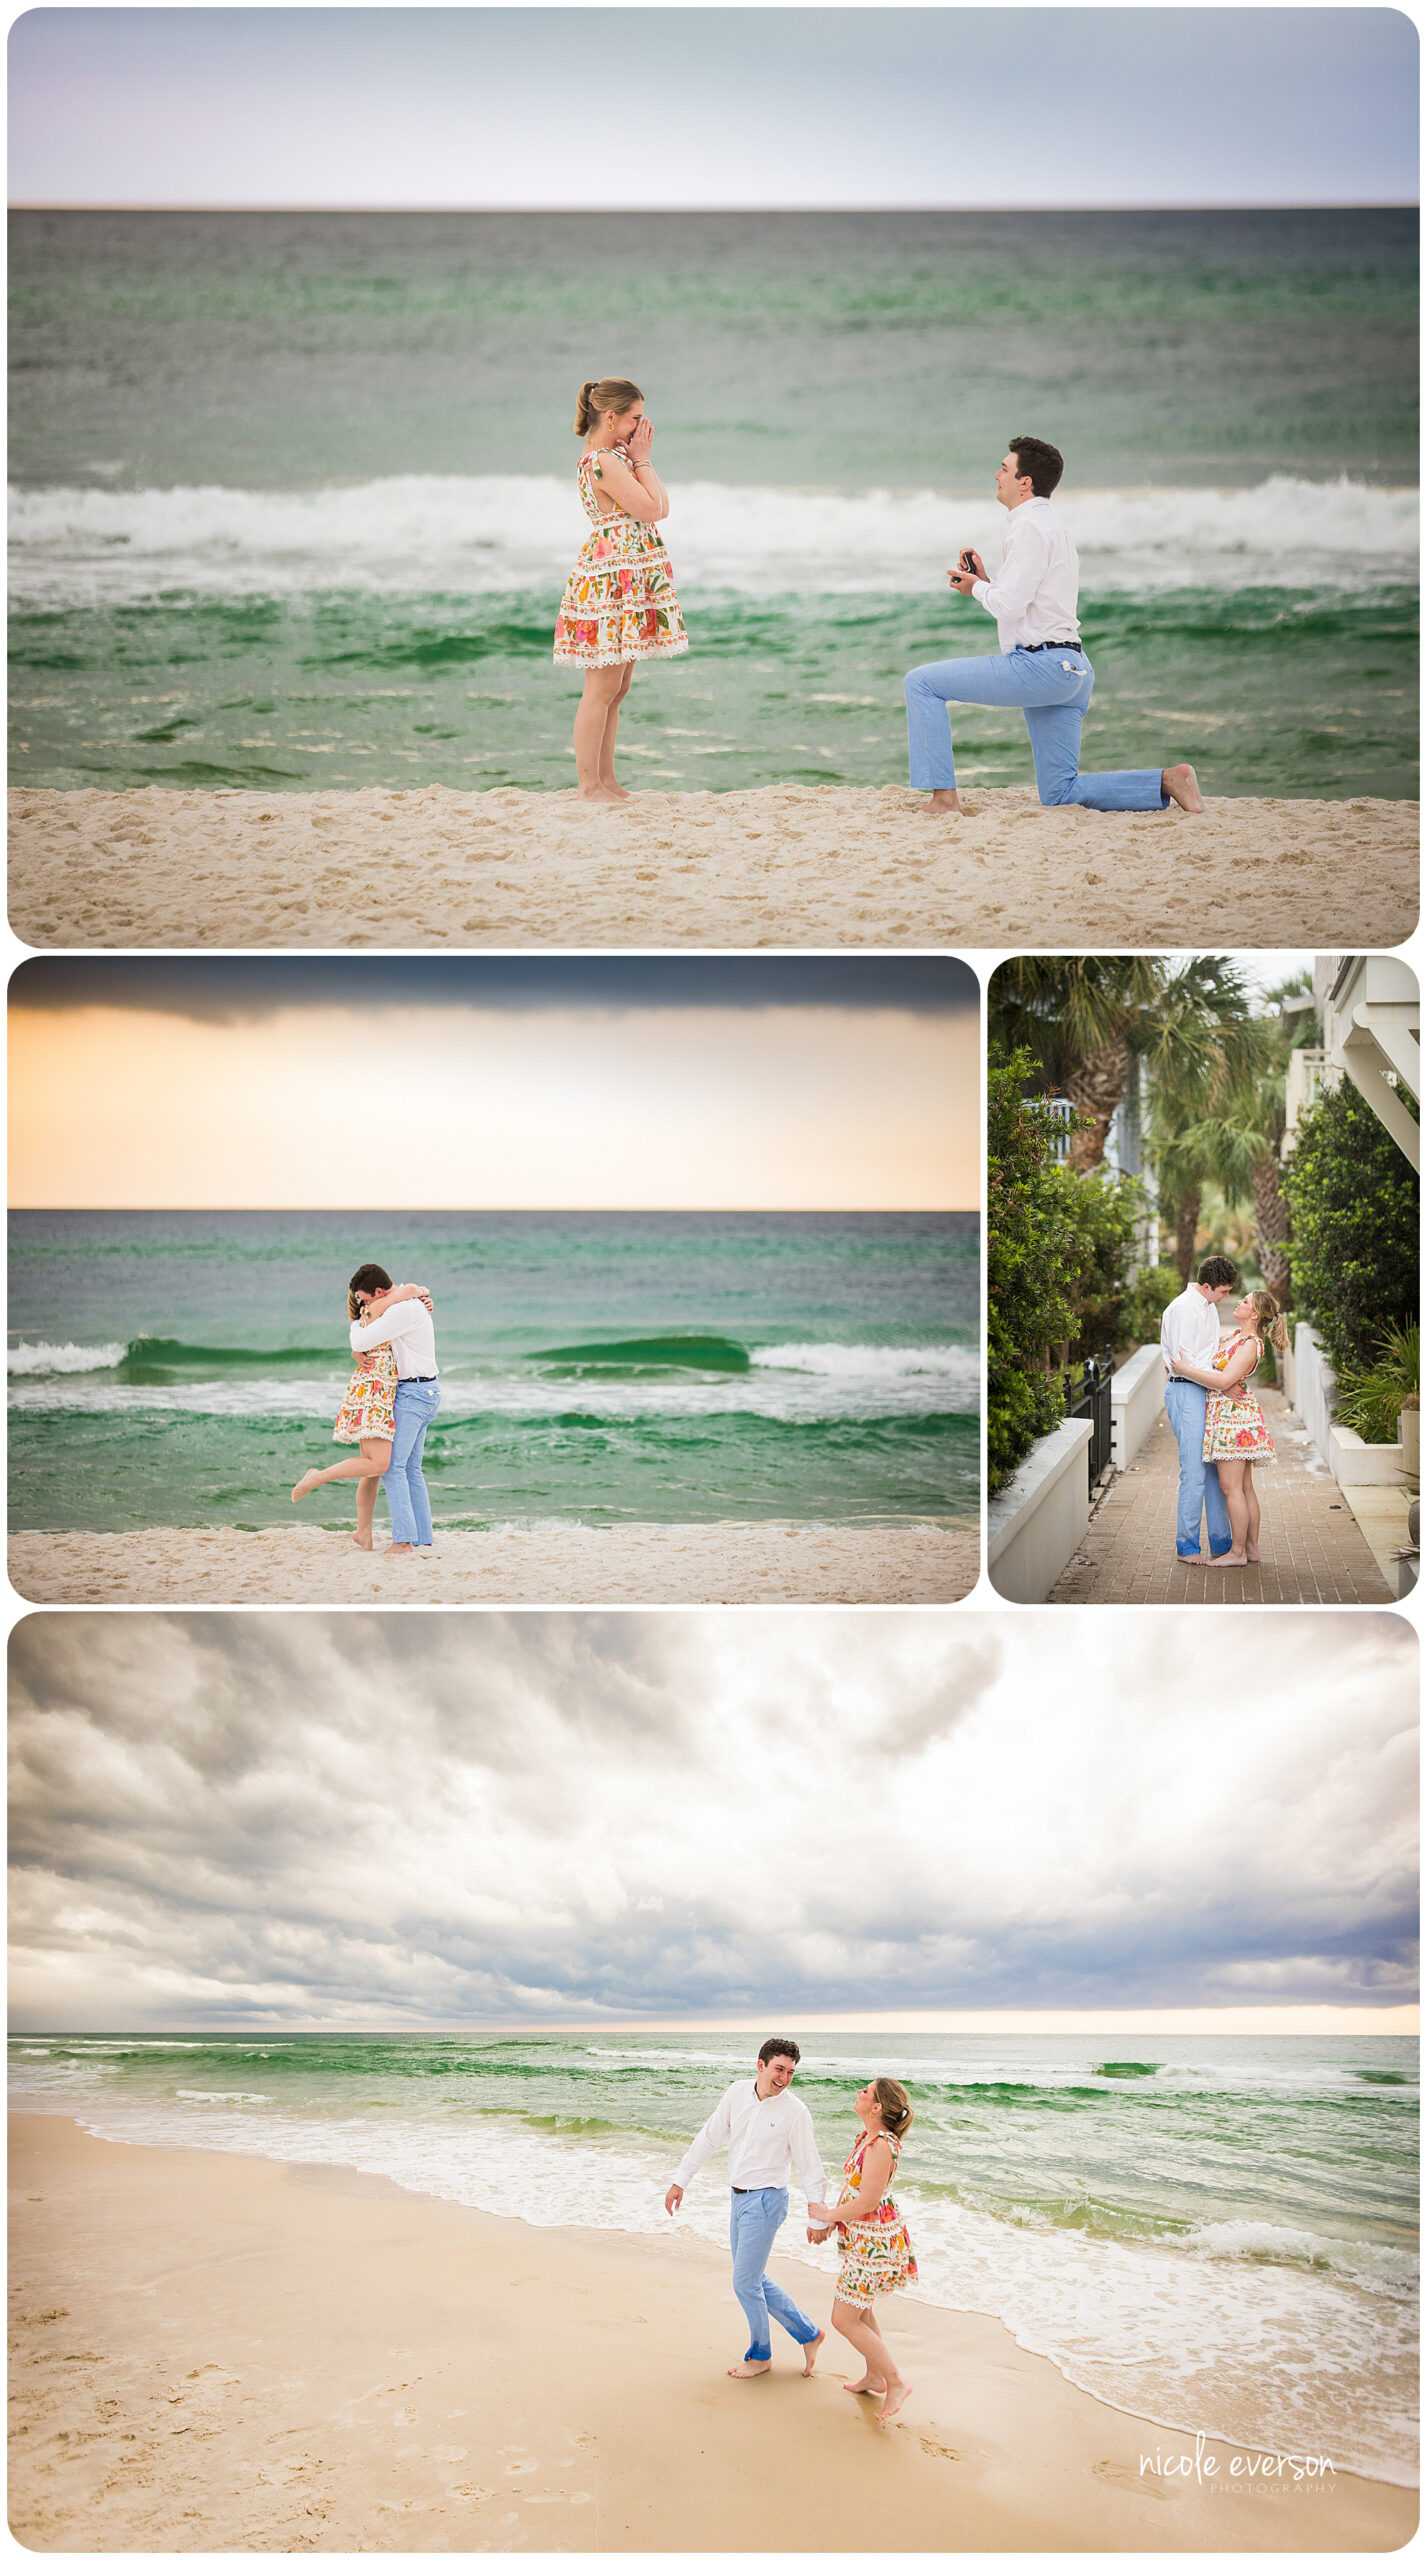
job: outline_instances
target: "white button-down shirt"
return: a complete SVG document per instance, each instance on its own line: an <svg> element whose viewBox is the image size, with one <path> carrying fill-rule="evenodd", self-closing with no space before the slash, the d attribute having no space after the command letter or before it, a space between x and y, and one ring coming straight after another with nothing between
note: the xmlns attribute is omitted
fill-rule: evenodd
<svg viewBox="0 0 1427 2560"><path fill-rule="evenodd" d="M824 2201L827 2177L818 2154L809 2110L790 2088L760 2100L752 2077L730 2087L687 2151L673 2179L683 2189L710 2154L727 2142L729 2185L736 2188L787 2187L790 2167L795 2166L803 2193L809 2201Z"/></svg>
<svg viewBox="0 0 1427 2560"><path fill-rule="evenodd" d="M367 1352L387 1341L393 1348L399 1380L438 1375L433 1317L422 1300L414 1299L397 1303L371 1322L354 1321L350 1327L350 1342L354 1352Z"/></svg>
<svg viewBox="0 0 1427 2560"><path fill-rule="evenodd" d="M1160 1340L1166 1373L1174 1376L1170 1363L1176 1355L1185 1358L1196 1368L1208 1368L1219 1346L1222 1328L1217 1304L1206 1301L1197 1285L1191 1283L1166 1309L1162 1320Z"/></svg>
<svg viewBox="0 0 1427 2560"><path fill-rule="evenodd" d="M1078 558L1075 547L1047 499L1031 497L1010 511L997 579L976 581L971 593L996 618L1001 654L1009 654L1015 647L1059 640L1078 644Z"/></svg>

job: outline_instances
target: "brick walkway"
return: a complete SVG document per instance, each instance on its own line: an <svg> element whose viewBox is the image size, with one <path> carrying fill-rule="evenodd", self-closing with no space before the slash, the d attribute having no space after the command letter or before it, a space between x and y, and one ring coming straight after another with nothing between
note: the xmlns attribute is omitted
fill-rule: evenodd
<svg viewBox="0 0 1427 2560"><path fill-rule="evenodd" d="M1131 1466L1113 1478L1076 1555L1048 1596L1053 1604L1142 1604L1364 1603L1383 1607L1394 1597L1340 1489L1325 1469L1313 1469L1301 1424L1277 1390L1262 1389L1260 1399L1279 1463L1261 1468L1262 1560L1258 1566L1216 1571L1181 1564L1174 1552L1179 1451L1162 1410Z"/></svg>

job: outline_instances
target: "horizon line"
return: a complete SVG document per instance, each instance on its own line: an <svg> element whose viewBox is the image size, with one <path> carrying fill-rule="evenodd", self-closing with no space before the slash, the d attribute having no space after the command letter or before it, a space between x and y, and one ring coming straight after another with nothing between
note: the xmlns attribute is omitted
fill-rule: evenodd
<svg viewBox="0 0 1427 2560"><path fill-rule="evenodd" d="M980 213L1041 215L1059 213L1243 213L1420 210L1421 198L1336 199L1187 202L1003 203L751 204L709 203L671 204L653 200L601 206L600 214L746 214L762 218L782 214L828 214ZM7 201L7 211L284 213L461 214L485 213L583 215L592 209L588 204L482 203L399 204L244 202L20 199Z"/></svg>
<svg viewBox="0 0 1427 2560"><path fill-rule="evenodd" d="M820 1203L785 1206L721 1202L691 1204L619 1203L518 1203L374 1205L327 1204L225 1204L167 1201L144 1203L31 1203L10 1201L7 1214L66 1215L154 1215L177 1214L391 1217L418 1215L767 1215L771 1216L836 1215L873 1216L980 1215L980 1205L932 1204L864 1208L844 1203Z"/></svg>
<svg viewBox="0 0 1427 2560"><path fill-rule="evenodd" d="M499 2020L433 2023L423 2026L257 2024L251 2019L204 2028L190 2017L172 2017L148 2026L20 2027L7 2024L7 2037L148 2036L186 2032L310 2036L557 2036L570 2033L753 2034L767 2032L975 2035L993 2033L1045 2036L1178 2035L1203 2039L1225 2034L1265 2036L1304 2034L1348 2038L1367 2031L1418 2039L1420 2011L1415 2003L1361 2013L1363 2024L1326 2027L1301 2026L1282 2010L1257 2011L1247 2006L1223 2012L1224 2025L1177 2027L1171 2022L1178 2016L1200 2019L1212 2014L1201 2008L1155 2014L1155 2025L1123 2023L1146 2015L1141 2011L1087 2013L1086 2022L1059 2026L1025 2023L1045 2018L1046 2012L985 2012L795 2013L769 2028L767 2012L755 2019L707 2017L663 2018L575 2014L557 2021ZM1341 2008L1319 2003L1337 2018L1345 2014ZM949 2016L965 2023L929 2024ZM1237 2026L1229 2022L1248 2018L1255 2023Z"/></svg>

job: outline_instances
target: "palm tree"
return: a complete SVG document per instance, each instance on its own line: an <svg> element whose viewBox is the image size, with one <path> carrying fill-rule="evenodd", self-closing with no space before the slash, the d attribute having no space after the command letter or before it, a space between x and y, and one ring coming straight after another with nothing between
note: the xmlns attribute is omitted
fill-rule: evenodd
<svg viewBox="0 0 1427 2560"><path fill-rule="evenodd" d="M1047 1084L1063 1093L1085 1120L1071 1138L1067 1162L1082 1174L1102 1163L1111 1122L1127 1091L1136 1058L1144 1057L1156 1082L1207 1116L1220 1096L1243 1072L1244 1025L1250 1020L1248 989L1233 962L1202 954L1177 965L1158 955L1113 955L1055 958L1032 955L1005 963L992 980L992 1036L1000 1045L1030 1048Z"/></svg>

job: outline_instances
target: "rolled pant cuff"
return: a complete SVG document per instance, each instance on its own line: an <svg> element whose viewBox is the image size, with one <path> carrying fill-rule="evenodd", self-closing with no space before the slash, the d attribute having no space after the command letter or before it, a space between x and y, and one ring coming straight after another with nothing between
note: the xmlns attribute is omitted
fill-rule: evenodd
<svg viewBox="0 0 1427 2560"><path fill-rule="evenodd" d="M746 2352L743 2361L747 2363L757 2362L762 2363L771 2361L771 2343L768 2349L761 2351L751 2348Z"/></svg>
<svg viewBox="0 0 1427 2560"><path fill-rule="evenodd" d="M1211 1554L1218 1555L1230 1552L1232 1548L1232 1538L1216 1541L1211 1537L1209 1542Z"/></svg>

